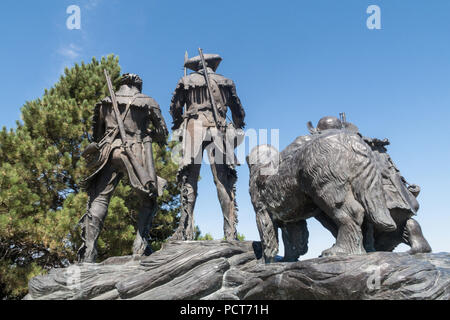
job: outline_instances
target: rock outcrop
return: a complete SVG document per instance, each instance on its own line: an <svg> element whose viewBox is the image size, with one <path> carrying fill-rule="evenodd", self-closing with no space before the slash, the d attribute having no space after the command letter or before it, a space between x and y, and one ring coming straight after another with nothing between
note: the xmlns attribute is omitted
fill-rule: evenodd
<svg viewBox="0 0 450 320"><path fill-rule="evenodd" d="M379 252L361 255L330 257L320 258L290 263L281 262L267 265L261 262L261 246L259 242L192 241L188 242L170 242L164 245L162 249L149 257L135 257L131 256L111 258L99 264L77 264L64 269L53 269L47 275L37 276L30 281L28 299L60 300L77 299L111 300L115 299L162 300L203 299L209 300L312 299L450 299L450 253L412 255L404 253Z"/></svg>

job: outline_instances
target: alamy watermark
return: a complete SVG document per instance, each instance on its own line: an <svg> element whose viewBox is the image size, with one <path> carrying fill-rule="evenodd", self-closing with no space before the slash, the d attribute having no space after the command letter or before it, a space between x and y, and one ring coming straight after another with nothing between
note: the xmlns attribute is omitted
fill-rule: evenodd
<svg viewBox="0 0 450 320"><path fill-rule="evenodd" d="M194 122L194 125L188 129L183 128L174 132L171 140L179 142L172 150L172 161L181 166L192 164L224 164L231 165L242 164L248 161L249 164L270 165L270 170L266 175L276 174L278 169L279 129L248 129L244 131L243 129L228 128L222 131L215 128L204 128L201 123ZM266 153L260 155L255 148L270 145L272 151L270 159ZM255 151L257 156L251 157L246 157L251 151ZM203 149L207 150L209 157L203 157ZM206 143L207 147L203 148Z"/></svg>
<svg viewBox="0 0 450 320"><path fill-rule="evenodd" d="M402 274L402 270L390 271L386 274L386 270L389 270L389 264L385 263L379 265L370 265L364 271L370 274L366 281L366 285L369 292L373 292L381 290L383 286L398 285L400 282L404 288L409 291L416 292L420 292L425 290L429 287L433 285L433 280L432 278L422 281L416 282L417 280L410 279L404 274Z"/></svg>
<svg viewBox="0 0 450 320"><path fill-rule="evenodd" d="M71 5L67 7L66 12L69 16L66 21L66 25L69 30L81 30L81 8L77 5ZM366 11L366 13L370 15L366 21L366 25L369 30L381 30L381 8L377 5L369 5Z"/></svg>
<svg viewBox="0 0 450 320"><path fill-rule="evenodd" d="M75 292L80 292L81 290L81 268L75 265L71 265L65 270L66 282L66 286L70 289Z"/></svg>
<svg viewBox="0 0 450 320"><path fill-rule="evenodd" d="M381 28L381 10L379 6L377 5L371 5L367 8L366 13L371 15L367 18L366 24L368 29L371 30L380 30Z"/></svg>
<svg viewBox="0 0 450 320"><path fill-rule="evenodd" d="M77 5L69 5L71 6L67 7L66 12L69 16L66 21L66 23L67 29L72 30L80 30L81 28L81 10L79 6Z"/></svg>

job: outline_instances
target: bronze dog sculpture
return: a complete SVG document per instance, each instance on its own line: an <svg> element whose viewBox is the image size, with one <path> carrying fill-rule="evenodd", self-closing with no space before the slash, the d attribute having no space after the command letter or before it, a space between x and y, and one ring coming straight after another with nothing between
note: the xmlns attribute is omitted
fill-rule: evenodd
<svg viewBox="0 0 450 320"><path fill-rule="evenodd" d="M381 159L381 153L374 150L361 135L351 127L345 127L338 118L326 117L320 121L316 131L308 136L299 137L281 153L271 146L264 145L254 148L247 159L250 170L250 195L256 214L257 225L261 238L266 262L274 262L278 249L278 227L282 230L285 253L284 261L295 261L308 250L308 233L306 219L314 217L336 236L336 243L321 254L325 256L345 254L361 254L368 251L381 250L392 251L399 242L404 242L412 246L412 252L427 252L431 250L421 232L420 227L411 217L418 209L411 199L405 202L402 208L394 201L386 201L393 192L388 190L386 179L396 178L394 172ZM391 183L391 187L401 193L410 192L404 183Z"/></svg>

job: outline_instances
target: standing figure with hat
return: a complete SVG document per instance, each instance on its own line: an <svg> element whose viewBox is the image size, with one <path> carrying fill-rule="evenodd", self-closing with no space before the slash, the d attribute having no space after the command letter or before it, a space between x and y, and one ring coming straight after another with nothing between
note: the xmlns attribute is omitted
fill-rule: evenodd
<svg viewBox="0 0 450 320"><path fill-rule="evenodd" d="M85 185L89 198L86 214L80 220L83 243L78 252L78 258L80 262L95 263L97 256L97 242L107 215L109 203L113 193L121 178L126 175L132 187L136 190L141 201L141 207L138 217L136 238L133 245L133 255L147 255L151 254L149 234L153 219L157 211L157 196L162 193L167 181L156 175L152 151L152 141L162 145L166 144L168 132L158 104L154 99L142 93L142 80L137 74L124 74L120 81L120 88L115 94L107 70L104 70L111 96L105 98L95 106L93 122L93 142L84 150L83 155L92 173L85 181Z"/></svg>
<svg viewBox="0 0 450 320"><path fill-rule="evenodd" d="M185 68L195 71L180 79L174 92L170 108L170 112L173 118L173 130L182 130L182 159L178 173L178 180L180 185L182 210L179 226L171 240L194 240L194 209L197 196L197 186L204 149L207 149L208 156L224 219L224 234L226 240L237 240L237 208L235 198L235 185L237 178L235 167L238 163L234 151L238 143L238 137L242 137L243 133L245 113L239 98L233 81L215 72L223 59L218 55L214 54L205 54L199 49L200 55L190 59L185 58ZM227 116L228 106L232 114L233 123L227 123Z"/></svg>

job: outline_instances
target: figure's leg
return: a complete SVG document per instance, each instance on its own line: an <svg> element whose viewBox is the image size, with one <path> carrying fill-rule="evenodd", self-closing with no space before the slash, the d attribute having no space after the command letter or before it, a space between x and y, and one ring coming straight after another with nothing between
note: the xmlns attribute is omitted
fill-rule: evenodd
<svg viewBox="0 0 450 320"><path fill-rule="evenodd" d="M97 242L106 217L111 196L120 179L120 174L117 173L111 165L106 165L106 167L102 170L89 187L88 192L89 198L87 212L80 221L82 229L82 235L83 243L78 252L78 258L79 262L95 263L97 256Z"/></svg>
<svg viewBox="0 0 450 320"><path fill-rule="evenodd" d="M373 224L366 219L365 218L361 228L363 235L363 241L364 249L368 252L372 252L376 251L375 246L374 231ZM338 235L338 229L336 225L332 219L328 215L321 211L318 215L314 216L326 229L330 231L336 239Z"/></svg>
<svg viewBox="0 0 450 320"><path fill-rule="evenodd" d="M194 240L195 233L194 222L194 210L197 197L197 189L198 181L201 165L199 164L190 164L179 172L179 178L181 181L181 214L178 228L170 240Z"/></svg>
<svg viewBox="0 0 450 320"><path fill-rule="evenodd" d="M278 228L277 224L273 221L271 216L267 210L258 206L260 205L254 202L254 207L255 209L257 226L260 236L263 252L263 256L266 263L270 263L274 262L279 249Z"/></svg>
<svg viewBox="0 0 450 320"><path fill-rule="evenodd" d="M141 202L142 204L138 215L137 228L137 234L133 246L133 255L142 255L149 256L152 252L150 244L150 235L149 233L152 226L152 223L157 211L157 199L146 194L142 194L141 197Z"/></svg>
<svg viewBox="0 0 450 320"><path fill-rule="evenodd" d="M340 207L330 206L323 208L324 210L334 222L337 226L338 230L336 242L331 248L322 252L322 256L331 256L343 254L361 254L366 252L363 245L363 239L361 227L364 216L364 209L354 198L351 192L348 192L344 202Z"/></svg>
<svg viewBox="0 0 450 320"><path fill-rule="evenodd" d="M235 197L235 185L237 178L236 170L230 165L215 162L214 149L208 149L208 154L215 185L216 185L217 192L223 215L224 219L224 235L226 240L230 241L237 240L237 232L236 228L237 222L237 213Z"/></svg>
<svg viewBox="0 0 450 320"><path fill-rule="evenodd" d="M418 222L411 218L406 221L405 229L404 242L412 247L409 252L412 254L421 253L428 253L432 251L432 250L428 242L425 238L423 234L420 226Z"/></svg>
<svg viewBox="0 0 450 320"><path fill-rule="evenodd" d="M377 230L378 229L374 228L374 246L376 251L382 251L391 252L402 242L406 241L406 237L403 236L406 234L406 219L404 215L401 210L392 209L390 212L391 216L393 217L397 227L394 231L389 232Z"/></svg>
<svg viewBox="0 0 450 320"><path fill-rule="evenodd" d="M282 235L285 251L285 256L283 261L289 262L293 262L297 261L300 256L306 254L308 250L308 240L309 234L306 220L301 220L297 222L286 223L281 226L282 231Z"/></svg>
<svg viewBox="0 0 450 320"><path fill-rule="evenodd" d="M379 233L375 232L375 249L378 251L393 251L401 242L411 247L409 253L413 254L418 253L424 253L431 252L431 248L426 239L425 239L420 226L416 220L410 218L411 214L410 212L394 208L391 213L397 225L397 229L392 232L385 232Z"/></svg>
<svg viewBox="0 0 450 320"><path fill-rule="evenodd" d="M376 229L374 235L375 243L375 251L379 251L392 252L401 242L402 244L402 232L398 230L391 232L377 232ZM401 230L405 229L403 225L401 225L397 227Z"/></svg>
<svg viewBox="0 0 450 320"><path fill-rule="evenodd" d="M194 210L197 197L197 187L202 161L206 133L207 129L203 127L202 119L189 119L187 126L183 152L183 160L180 168L178 172L177 177L180 187L181 214L178 228L170 240L194 240L195 235L194 218Z"/></svg>
<svg viewBox="0 0 450 320"><path fill-rule="evenodd" d="M374 239L375 232L374 228L373 223L369 222L368 219L364 219L363 226L362 224L363 240L364 247L367 253L368 252L375 252L375 237Z"/></svg>
<svg viewBox="0 0 450 320"><path fill-rule="evenodd" d="M324 227L331 232L334 237L337 238L338 230L336 223L334 223L333 219L330 218L327 214L322 211L315 216L315 219L319 221L322 225Z"/></svg>

